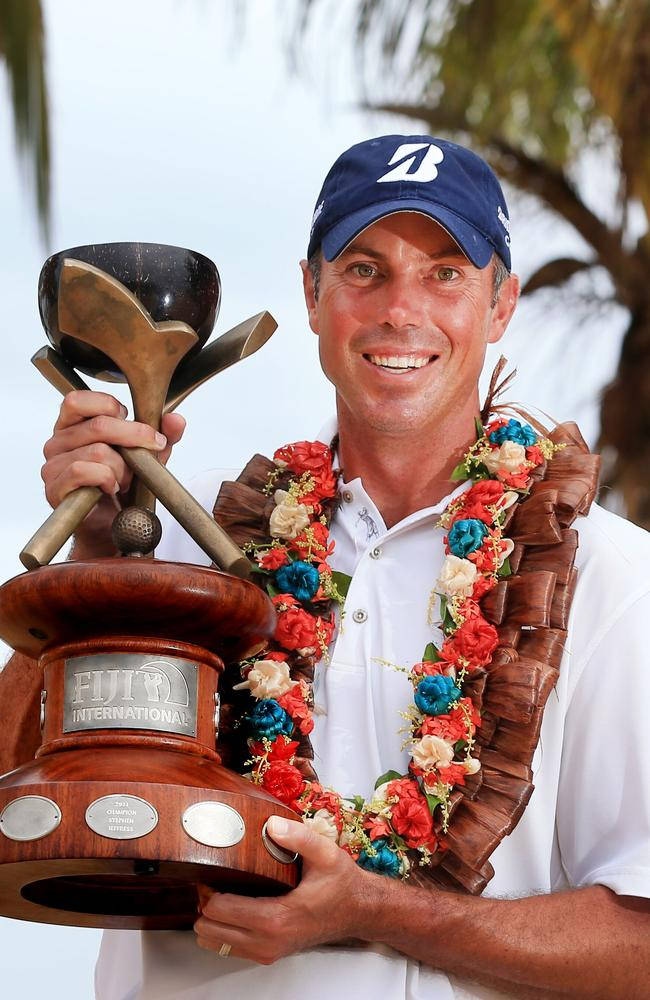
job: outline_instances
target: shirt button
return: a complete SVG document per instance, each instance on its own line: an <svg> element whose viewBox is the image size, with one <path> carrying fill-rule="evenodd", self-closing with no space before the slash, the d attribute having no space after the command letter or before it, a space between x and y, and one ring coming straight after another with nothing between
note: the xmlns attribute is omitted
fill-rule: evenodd
<svg viewBox="0 0 650 1000"><path fill-rule="evenodd" d="M367 612L363 609L356 609L353 613L352 617L354 622L360 624L365 623L368 618Z"/></svg>
<svg viewBox="0 0 650 1000"><path fill-rule="evenodd" d="M343 490L341 495L344 502L349 503L353 502L354 496L353 498L353 493L349 490Z"/></svg>
<svg viewBox="0 0 650 1000"><path fill-rule="evenodd" d="M382 547L376 547L371 550L369 554L371 558L376 560L379 559L382 554Z"/></svg>

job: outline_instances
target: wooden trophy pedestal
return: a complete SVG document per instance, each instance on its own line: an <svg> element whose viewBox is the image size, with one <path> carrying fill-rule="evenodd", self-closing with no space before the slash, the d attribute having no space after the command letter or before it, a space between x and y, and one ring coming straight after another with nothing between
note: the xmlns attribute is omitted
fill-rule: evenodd
<svg viewBox="0 0 650 1000"><path fill-rule="evenodd" d="M219 675L225 659L238 659L261 645L275 627L271 602L253 585L214 570L144 559L125 558L53 565L16 577L0 588L0 635L17 650L40 659L45 675L42 705L43 742L35 759L0 778L0 914L14 918L82 926L162 929L191 927L197 915L197 883L247 895L280 894L297 885L297 861L267 837L265 823L272 814L296 818L290 809L252 783L221 766L216 747Z"/></svg>

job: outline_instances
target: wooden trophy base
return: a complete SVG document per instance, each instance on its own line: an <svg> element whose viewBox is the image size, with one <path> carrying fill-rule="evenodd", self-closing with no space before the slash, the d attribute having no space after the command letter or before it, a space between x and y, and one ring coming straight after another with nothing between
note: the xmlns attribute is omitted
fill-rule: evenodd
<svg viewBox="0 0 650 1000"><path fill-rule="evenodd" d="M39 656L44 669L43 743L35 759L0 778L0 914L14 918L80 926L163 929L191 927L197 916L197 883L246 895L281 894L298 884L297 860L269 839L264 825L272 814L295 818L295 813L254 784L221 766L215 736L218 677L224 665L218 653L240 656L263 641L273 628L273 608L257 587L213 570L139 559L53 565L15 578L0 589L0 634L20 651ZM83 606L85 634L79 640L78 607ZM200 647L185 639L200 634Z"/></svg>

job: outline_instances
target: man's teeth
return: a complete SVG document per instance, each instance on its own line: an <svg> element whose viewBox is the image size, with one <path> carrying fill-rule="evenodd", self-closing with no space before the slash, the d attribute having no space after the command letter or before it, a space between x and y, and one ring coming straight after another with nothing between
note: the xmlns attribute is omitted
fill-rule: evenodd
<svg viewBox="0 0 650 1000"><path fill-rule="evenodd" d="M426 357L406 356L385 356L367 355L368 359L374 364L378 366L396 369L418 368L424 366L429 362L430 358Z"/></svg>

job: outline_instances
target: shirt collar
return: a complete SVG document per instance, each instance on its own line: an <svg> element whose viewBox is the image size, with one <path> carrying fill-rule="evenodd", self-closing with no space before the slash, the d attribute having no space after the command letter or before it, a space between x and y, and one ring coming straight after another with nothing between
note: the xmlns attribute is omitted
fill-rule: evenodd
<svg viewBox="0 0 650 1000"><path fill-rule="evenodd" d="M390 529L382 528L386 532L392 534L410 525L415 522L430 516L440 514L446 509L450 502L467 490L471 485L471 481L468 480L457 485L443 498L434 505L413 512ZM374 502L365 489L362 479L359 477L349 482L345 482L341 476L339 485L341 490L349 489L358 501L363 501L368 497L375 507ZM316 439L330 446L339 429L336 417L331 417L325 422Z"/></svg>

